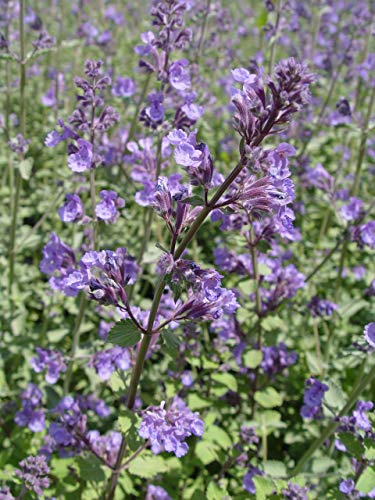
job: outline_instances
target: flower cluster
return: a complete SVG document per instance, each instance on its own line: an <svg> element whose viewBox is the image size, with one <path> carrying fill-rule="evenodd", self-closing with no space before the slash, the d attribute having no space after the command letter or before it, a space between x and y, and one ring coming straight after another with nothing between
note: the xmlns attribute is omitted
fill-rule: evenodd
<svg viewBox="0 0 375 500"><path fill-rule="evenodd" d="M63 372L66 370L66 366L63 360L62 354L58 351L54 351L50 349L44 349L36 347L37 357L31 359L30 364L35 372L40 373L44 370L46 371L45 379L47 383L54 384L58 381L61 372Z"/></svg>
<svg viewBox="0 0 375 500"><path fill-rule="evenodd" d="M93 367L101 380L105 381L108 380L116 369L124 370L128 370L131 366L130 361L130 357L128 349L119 346L115 346L115 347L96 353L89 362L87 366Z"/></svg>
<svg viewBox="0 0 375 500"><path fill-rule="evenodd" d="M38 456L30 456L23 460L19 464L22 469L15 469L14 472L23 483L27 489L32 491L38 495L43 495L43 490L48 488L50 486L50 482L48 475L50 471L45 456L40 455Z"/></svg>
<svg viewBox="0 0 375 500"><path fill-rule="evenodd" d="M153 453L157 454L163 451L173 452L178 457L183 457L188 451L188 446L185 439L191 435L202 436L204 428L204 425L197 412L193 413L180 398L176 396L168 409L165 409L165 402L162 402L159 407L149 407L145 412L139 430L139 434L142 438L150 440Z"/></svg>
<svg viewBox="0 0 375 500"><path fill-rule="evenodd" d="M15 422L22 427L28 427L33 432L40 432L44 430L45 426L45 415L42 406L42 401L43 395L40 389L35 384L29 383L28 387L20 394L22 409L15 414Z"/></svg>
<svg viewBox="0 0 375 500"><path fill-rule="evenodd" d="M172 289L184 283L187 291L187 299L182 305L178 306L174 315L174 319L178 320L185 319L208 319L213 320L218 318L225 313L233 313L239 306L235 293L222 287L221 280L222 276L214 270L205 270L193 262L179 258L172 266L171 274L169 282Z"/></svg>
<svg viewBox="0 0 375 500"><path fill-rule="evenodd" d="M307 306L311 312L312 316L317 317L331 316L338 307L338 305L314 295L314 297L310 301Z"/></svg>
<svg viewBox="0 0 375 500"><path fill-rule="evenodd" d="M325 393L329 388L326 384L322 383L317 379L311 376L305 383L304 404L301 409L301 413L302 417L307 419L316 418L320 418L322 414L322 401Z"/></svg>
<svg viewBox="0 0 375 500"><path fill-rule="evenodd" d="M279 373L283 373L285 369L292 365L296 363L298 358L297 353L293 351L289 351L284 343L280 343L276 345L268 347L262 347L262 352L263 358L260 366L262 370L268 377L272 378Z"/></svg>

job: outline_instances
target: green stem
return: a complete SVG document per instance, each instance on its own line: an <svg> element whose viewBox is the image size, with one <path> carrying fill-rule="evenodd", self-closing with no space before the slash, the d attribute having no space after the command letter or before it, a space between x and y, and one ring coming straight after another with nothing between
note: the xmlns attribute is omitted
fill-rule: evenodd
<svg viewBox="0 0 375 500"><path fill-rule="evenodd" d="M196 63L198 63L202 52L203 44L207 27L207 23L210 10L211 0L207 0L207 5L202 25L202 28L198 44L197 49L195 60Z"/></svg>
<svg viewBox="0 0 375 500"><path fill-rule="evenodd" d="M19 65L20 73L19 118L20 124L20 133L25 139L26 121L25 96L26 78L25 55L25 41L24 24L25 2L24 0L20 0L19 7L19 25L20 47L20 61ZM16 188L13 206L10 234L9 255L9 275L8 288L9 294L11 294L14 278L15 252L14 251L16 235L16 229L20 195L22 184L22 178L19 170L17 168L16 175Z"/></svg>
<svg viewBox="0 0 375 500"><path fill-rule="evenodd" d="M336 244L328 253L316 267L310 273L306 278L305 280L306 282L310 281L321 268L329 261L333 254L337 251L340 246L342 242L342 239L339 239Z"/></svg>
<svg viewBox="0 0 375 500"><path fill-rule="evenodd" d="M351 196L355 197L358 195L360 184L362 166L365 155L367 142L369 133L368 129L375 100L375 86L373 86L365 120L362 130L356 165L355 177L351 192ZM340 257L340 260L335 289L336 289L335 298L336 302L338 300L340 292L342 280L342 274L348 247L348 238L345 238Z"/></svg>
<svg viewBox="0 0 375 500"><path fill-rule="evenodd" d="M277 34L279 26L281 15L282 5L282 1L278 0L276 10L275 31L274 38L271 44L271 49L269 62L268 69L268 74L271 75L272 69L274 64L275 52Z"/></svg>
<svg viewBox="0 0 375 500"><path fill-rule="evenodd" d="M64 396L66 396L69 392L75 358L79 345L80 333L80 329L84 316L87 304L87 300L86 295L82 293L80 301L80 304L78 313L74 327L73 334L73 340L70 355L70 359L68 365L64 382Z"/></svg>
<svg viewBox="0 0 375 500"><path fill-rule="evenodd" d="M290 478L295 476L302 472L304 466L312 456L336 430L340 424L339 420L331 423L311 445L301 458L295 468L293 469L288 477ZM362 378L364 365L366 361L364 361L356 382L346 404L339 413L338 416L341 417L347 414L354 405L360 395L367 386L371 383L375 376L375 364L366 376Z"/></svg>

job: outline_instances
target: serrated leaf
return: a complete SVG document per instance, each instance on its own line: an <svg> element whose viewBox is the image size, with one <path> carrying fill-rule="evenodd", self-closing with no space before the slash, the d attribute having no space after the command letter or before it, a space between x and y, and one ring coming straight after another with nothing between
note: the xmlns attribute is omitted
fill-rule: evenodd
<svg viewBox="0 0 375 500"><path fill-rule="evenodd" d="M87 481L101 482L105 480L105 474L98 459L94 457L85 458L81 457L76 458L76 462L79 468L79 473L81 478Z"/></svg>
<svg viewBox="0 0 375 500"><path fill-rule="evenodd" d="M169 329L167 329L162 332L162 338L165 343L165 349L168 354L173 358L175 358L178 354L179 350L179 346L180 344L178 339L174 333Z"/></svg>
<svg viewBox="0 0 375 500"><path fill-rule="evenodd" d="M273 387L268 387L262 391L257 391L254 396L256 402L265 408L271 408L276 407L281 405L283 400L281 396Z"/></svg>
<svg viewBox="0 0 375 500"><path fill-rule="evenodd" d="M374 487L375 489L375 472L373 468L369 467L367 467L361 475L356 484L356 489L365 494L369 493Z"/></svg>
<svg viewBox="0 0 375 500"><path fill-rule="evenodd" d="M135 475L146 479L150 479L157 475L165 472L168 470L168 466L166 462L162 457L150 454L144 452L134 459L130 464L128 469L130 473Z"/></svg>
<svg viewBox="0 0 375 500"><path fill-rule="evenodd" d="M215 381L223 385L229 389L235 392L237 391L238 387L237 381L235 377L232 374L219 372L220 373L215 373L211 374L211 378Z"/></svg>
<svg viewBox="0 0 375 500"><path fill-rule="evenodd" d="M183 203L187 203L193 206L204 206L205 202L204 199L198 196L194 196L186 198L180 201Z"/></svg>
<svg viewBox="0 0 375 500"><path fill-rule="evenodd" d="M130 319L126 319L117 323L113 326L109 332L107 337L106 342L114 344L123 347L130 347L136 344L140 341L141 337L141 333L135 325Z"/></svg>
<svg viewBox="0 0 375 500"><path fill-rule="evenodd" d="M258 367L261 363L263 356L262 351L258 350L247 350L249 351L245 351L242 357L243 361L243 365L247 367L248 368L254 369Z"/></svg>
<svg viewBox="0 0 375 500"><path fill-rule="evenodd" d="M365 451L364 447L358 440L354 435L348 432L342 432L344 433L339 433L338 436L339 440L343 443L348 452L349 453L353 456L359 460L360 460Z"/></svg>

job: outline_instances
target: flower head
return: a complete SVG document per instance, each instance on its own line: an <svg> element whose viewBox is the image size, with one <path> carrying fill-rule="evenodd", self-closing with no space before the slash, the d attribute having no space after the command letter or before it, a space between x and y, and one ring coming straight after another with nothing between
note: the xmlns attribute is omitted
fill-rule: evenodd
<svg viewBox="0 0 375 500"><path fill-rule="evenodd" d="M159 407L149 407L145 412L139 430L139 435L144 438L150 440L153 453L157 454L165 450L173 453L178 457L184 456L188 451L188 446L185 440L189 435L203 436L204 425L197 412L193 413L180 398L176 396L168 409L165 409L165 402L162 402Z"/></svg>

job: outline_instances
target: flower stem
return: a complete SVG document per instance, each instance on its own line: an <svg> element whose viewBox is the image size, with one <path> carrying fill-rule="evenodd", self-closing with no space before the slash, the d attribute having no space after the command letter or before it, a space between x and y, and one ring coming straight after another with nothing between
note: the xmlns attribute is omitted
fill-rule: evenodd
<svg viewBox="0 0 375 500"><path fill-rule="evenodd" d="M359 191L362 166L365 155L367 142L369 133L368 129L375 100L375 86L373 86L365 120L362 130L356 165L355 177L351 192L352 197L356 197ZM339 267L336 282L336 287L335 300L338 301L342 280L342 274L345 262L348 244L348 238L345 238L340 257Z"/></svg>
<svg viewBox="0 0 375 500"><path fill-rule="evenodd" d="M82 293L80 301L80 305L73 332L73 340L70 355L70 357L64 382L64 397L68 394L70 387L71 380L73 371L74 360L78 347L79 347L80 329L84 316L87 304L87 300L86 295Z"/></svg>
<svg viewBox="0 0 375 500"><path fill-rule="evenodd" d="M19 5L19 26L20 48L20 60L19 64L20 76L19 113L20 133L25 138L26 120L25 97L26 77L25 54L25 43L24 22L25 4L25 0L20 0ZM15 185L16 184L10 232L9 257L9 273L8 290L10 295L12 289L14 278L15 252L14 251L16 235L16 229L20 195L22 184L22 178L19 170L17 168Z"/></svg>

